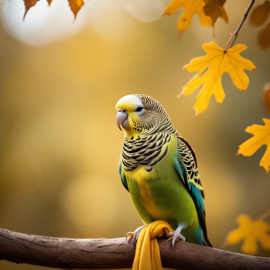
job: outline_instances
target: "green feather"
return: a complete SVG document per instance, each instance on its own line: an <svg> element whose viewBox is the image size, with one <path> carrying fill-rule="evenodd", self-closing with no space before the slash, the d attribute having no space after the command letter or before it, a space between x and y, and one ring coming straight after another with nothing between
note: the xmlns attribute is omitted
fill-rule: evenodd
<svg viewBox="0 0 270 270"><path fill-rule="evenodd" d="M145 171L144 166L140 166L133 171L129 172L124 170L120 160L119 171L121 178L123 184L130 193L136 208L144 222L147 224L157 220L163 220L167 222L175 229L181 224L183 228L182 232L188 242L204 245L205 241L210 247L211 245L207 237L205 222L205 217L204 204L202 196L202 191L198 188L192 182L188 181L188 177L189 173L183 161L184 158L178 148L180 138L176 135L172 133L167 154L156 164L150 172ZM192 153L190 149L186 145L188 153Z"/></svg>

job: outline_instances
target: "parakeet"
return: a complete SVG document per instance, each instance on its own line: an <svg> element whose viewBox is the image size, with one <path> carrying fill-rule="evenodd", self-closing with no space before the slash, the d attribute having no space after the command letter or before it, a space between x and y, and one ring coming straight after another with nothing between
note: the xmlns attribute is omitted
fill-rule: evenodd
<svg viewBox="0 0 270 270"><path fill-rule="evenodd" d="M156 100L146 95L140 94L126 95L117 102L116 107L117 112L116 123L120 130L124 129L124 141L119 166L119 173L124 187L129 191L136 208L144 223L149 224L154 221L159 220L163 220L170 224L175 231L167 234L172 237L172 246L178 238L188 242L203 245L212 246L208 239L205 218L204 196L203 187L199 175L196 156L192 148L189 144L174 127L170 119L162 105ZM140 231L139 227L134 233L134 237Z"/></svg>

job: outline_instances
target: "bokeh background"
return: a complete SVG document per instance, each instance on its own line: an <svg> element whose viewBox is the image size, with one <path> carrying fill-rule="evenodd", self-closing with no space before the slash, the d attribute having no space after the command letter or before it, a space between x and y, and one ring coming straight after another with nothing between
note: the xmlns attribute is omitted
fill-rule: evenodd
<svg viewBox="0 0 270 270"><path fill-rule="evenodd" d="M193 58L204 55L201 45L212 40L224 48L229 36L236 28L250 1L246 0L237 1L227 0L225 5L229 18L228 24L219 19L216 24L214 38L212 29L200 27L198 15L194 16L190 28L178 39L176 23L183 9L172 16L161 16L168 0L107 0L87 1L75 20L66 0L53 1L49 9L46 0L41 0L28 13L23 22L24 4L22 0L1 1L0 7L0 223L0 227L24 233L58 237L107 238L122 237L142 224L129 195L122 185L118 173L118 164L122 146L123 136L115 124L115 104L122 96L134 93L142 93L152 96L163 104L178 131L190 142L197 155L201 178L205 188L206 213L209 237L215 247L220 248L228 232L237 227L236 219L238 215L244 213L255 219L259 217L270 208L270 178L259 164L266 147L265 145L251 157L236 156L238 146L252 136L244 131L246 127L255 124L263 124L262 117L269 117L263 108L261 100L262 88L270 79L270 50L262 50L257 44L258 28L253 28L247 20L235 42L245 44L249 47L240 55L251 60L257 66L257 71L246 72L251 80L246 92L235 88L229 76L225 74L222 79L226 97L222 104L218 104L212 99L207 110L195 119L193 107L197 93L176 99L181 89L193 75L181 69ZM45 268L0 261L0 270L37 270ZM258 256L270 256L270 252L260 248ZM227 250L240 252L240 246L227 246ZM256 6L264 1L256 1Z"/></svg>

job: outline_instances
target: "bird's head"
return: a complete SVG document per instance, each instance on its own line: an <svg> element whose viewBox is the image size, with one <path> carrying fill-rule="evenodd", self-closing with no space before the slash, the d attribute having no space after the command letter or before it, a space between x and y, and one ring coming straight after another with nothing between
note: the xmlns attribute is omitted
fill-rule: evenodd
<svg viewBox="0 0 270 270"><path fill-rule="evenodd" d="M120 130L122 130L122 127L128 140L136 139L140 134L147 132L151 134L155 132L165 130L173 132L175 131L167 114L162 105L157 101L149 96L140 94L133 94L122 97L117 103L116 106L117 113L116 122Z"/></svg>

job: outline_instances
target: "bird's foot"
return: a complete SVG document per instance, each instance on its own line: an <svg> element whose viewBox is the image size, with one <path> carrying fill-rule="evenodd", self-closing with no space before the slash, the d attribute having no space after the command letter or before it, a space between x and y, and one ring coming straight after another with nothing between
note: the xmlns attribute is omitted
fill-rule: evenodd
<svg viewBox="0 0 270 270"><path fill-rule="evenodd" d="M185 237L180 234L180 233L182 229L182 228L180 225L175 231L171 233L167 233L167 235L166 236L170 238L166 241L168 241L172 240L172 247L174 246L175 242L176 241L180 240L185 241Z"/></svg>
<svg viewBox="0 0 270 270"><path fill-rule="evenodd" d="M146 226L148 225L144 225L140 227L139 227L133 232L128 232L125 237L128 242L128 243L132 243L135 246L138 239L140 233L142 229ZM130 237L129 238L129 239L126 238Z"/></svg>

